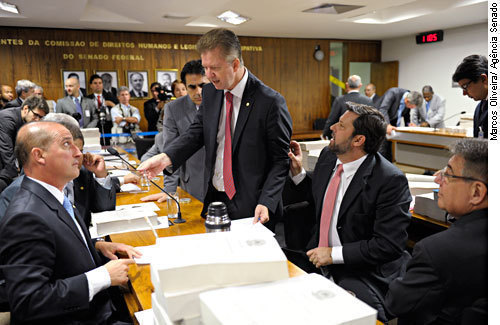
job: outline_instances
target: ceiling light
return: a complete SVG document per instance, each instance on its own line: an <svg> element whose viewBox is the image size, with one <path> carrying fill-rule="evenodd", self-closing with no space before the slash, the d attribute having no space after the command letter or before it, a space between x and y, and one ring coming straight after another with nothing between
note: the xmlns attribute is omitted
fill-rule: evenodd
<svg viewBox="0 0 500 325"><path fill-rule="evenodd" d="M10 12L15 14L19 14L19 11L16 5L11 4L6 2L0 2L0 10L2 10Z"/></svg>
<svg viewBox="0 0 500 325"><path fill-rule="evenodd" d="M250 18L242 16L232 11L228 10L217 16L217 18L223 21L234 25L238 25L250 20Z"/></svg>

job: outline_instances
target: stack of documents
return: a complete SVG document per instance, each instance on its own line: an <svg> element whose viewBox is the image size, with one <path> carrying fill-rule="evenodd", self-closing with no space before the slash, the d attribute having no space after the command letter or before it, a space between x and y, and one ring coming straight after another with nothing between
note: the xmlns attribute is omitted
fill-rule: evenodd
<svg viewBox="0 0 500 325"><path fill-rule="evenodd" d="M300 147L302 152L302 158L303 156L302 163L303 167L306 171L310 171L314 170L315 165L322 149L328 145L330 141L328 140L318 140L316 141L309 141L299 142ZM311 159L308 157L311 156Z"/></svg>
<svg viewBox="0 0 500 325"><path fill-rule="evenodd" d="M427 193L432 193L434 189L438 189L439 185L434 182L435 176L422 175L414 174L407 173L406 176L408 180L410 189L411 195L414 196Z"/></svg>
<svg viewBox="0 0 500 325"><path fill-rule="evenodd" d="M186 321L194 321L200 317L200 307L198 295L204 291L230 286L252 284L289 278L286 258L274 237L266 233L254 232L229 231L231 232L212 233L161 238L157 240L158 249L151 262L151 280L155 290L153 295L158 304L152 310L163 308L169 319L174 322L182 320ZM159 312L157 317L162 317Z"/></svg>
<svg viewBox="0 0 500 325"><path fill-rule="evenodd" d="M101 150L100 139L100 133L98 128L83 128L81 129L84 139L84 151L90 151Z"/></svg>
<svg viewBox="0 0 500 325"><path fill-rule="evenodd" d="M200 294L201 314L201 320L204 325L227 325L231 324L248 325L257 324L261 325L288 324L338 324L361 325L368 324L372 325L376 323L376 310L369 306L321 275L315 274L309 274L271 283L237 287L233 287L210 291Z"/></svg>

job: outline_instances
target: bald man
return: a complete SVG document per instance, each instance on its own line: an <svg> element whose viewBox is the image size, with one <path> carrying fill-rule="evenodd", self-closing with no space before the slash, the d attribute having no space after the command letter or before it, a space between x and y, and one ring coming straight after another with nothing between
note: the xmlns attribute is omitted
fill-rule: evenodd
<svg viewBox="0 0 500 325"><path fill-rule="evenodd" d="M80 92L80 88L79 79L72 77L65 80L65 88L67 96L58 100L56 106L56 113L64 113L75 117L78 121L81 128L93 128L97 127L99 117L94 102L90 99L83 96Z"/></svg>
<svg viewBox="0 0 500 325"><path fill-rule="evenodd" d="M17 194L0 223L0 263L6 287L13 324L64 324L69 323L102 324L117 324L113 319L113 307L107 291L109 287L128 283L128 265L133 262L132 257L141 256L132 246L116 243L98 242L94 245L77 209L72 206L62 191L66 183L79 175L79 160L82 154L73 141L70 131L60 124L52 122L35 122L26 125L20 129L16 142L15 154L23 167L26 175ZM112 260L103 266L97 251ZM116 252L122 252L128 255L128 259L117 259Z"/></svg>

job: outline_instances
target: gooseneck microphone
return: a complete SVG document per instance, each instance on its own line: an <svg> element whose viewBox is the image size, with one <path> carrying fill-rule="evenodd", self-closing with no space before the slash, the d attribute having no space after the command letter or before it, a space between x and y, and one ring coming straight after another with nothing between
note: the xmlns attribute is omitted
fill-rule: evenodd
<svg viewBox="0 0 500 325"><path fill-rule="evenodd" d="M187 221L186 220L182 218L181 213L180 205L177 199L176 199L153 181L149 181L169 197L176 202L178 210L177 216L178 217L172 221L175 223L184 223ZM135 170L137 170L137 168L136 167L132 165L122 157L120 155L117 150L109 146L106 150L112 155L116 156L122 160L124 162Z"/></svg>
<svg viewBox="0 0 500 325"><path fill-rule="evenodd" d="M443 120L443 123L448 120L458 115L461 115L466 113L466 111L461 111L461 112L454 114ZM438 128L434 128L434 131L438 130L436 129ZM460 122L456 125L458 126Z"/></svg>

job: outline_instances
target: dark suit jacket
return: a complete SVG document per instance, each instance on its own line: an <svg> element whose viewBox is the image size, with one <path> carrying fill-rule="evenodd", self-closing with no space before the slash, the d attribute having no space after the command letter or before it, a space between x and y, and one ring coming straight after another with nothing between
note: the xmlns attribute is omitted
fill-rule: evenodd
<svg viewBox="0 0 500 325"><path fill-rule="evenodd" d="M361 94L358 92L351 92L344 95L337 97L332 104L331 111L325 124L323 131L323 136L329 139L331 138L331 132L330 128L333 124L337 123L342 115L347 111L347 107L346 102L350 101L355 103L368 105L372 106L373 104L371 99L366 96Z"/></svg>
<svg viewBox="0 0 500 325"><path fill-rule="evenodd" d="M374 94L374 95L371 99L374 107L378 108L381 100L382 98L383 97L376 95L378 94Z"/></svg>
<svg viewBox="0 0 500 325"><path fill-rule="evenodd" d="M150 99L144 103L144 114L148 122L148 131L158 131L157 124L159 117L160 112L156 110L157 103L156 99L152 98Z"/></svg>
<svg viewBox="0 0 500 325"><path fill-rule="evenodd" d="M21 99L19 97L5 104L6 105L2 108L4 109L14 107L21 107L23 103Z"/></svg>
<svg viewBox="0 0 500 325"><path fill-rule="evenodd" d="M377 153L368 155L355 174L344 196L340 207L337 225L337 229L343 248L343 254L344 264L329 266L335 274L347 274L361 277L365 280L376 285L385 294L389 282L397 276L404 261L403 254L408 236L406 230L410 222L409 206L412 199L410 193L407 179L401 171ZM317 221L315 232L308 245L307 249L318 247L320 222L323 200L337 157L327 146L322 152L315 167L313 174L309 174L297 187L315 208Z"/></svg>
<svg viewBox="0 0 500 325"><path fill-rule="evenodd" d="M83 128L96 128L99 121L99 117L96 111L96 108L94 102L88 98L81 96L81 104L83 115ZM75 104L73 100L70 96L65 96L67 97L62 98L57 101L56 110L57 113L64 113L70 115L77 113L77 109Z"/></svg>
<svg viewBox="0 0 500 325"><path fill-rule="evenodd" d="M12 324L95 324L103 322L111 316L113 308L106 289L100 292L89 303L88 282L84 273L97 267L101 262L82 219L75 209L75 214L85 237L85 243L72 219L55 197L39 184L25 177L16 196L10 205L5 216L0 223L0 263L5 281L11 312Z"/></svg>
<svg viewBox="0 0 500 325"><path fill-rule="evenodd" d="M412 258L408 263L405 275L391 283L386 299L386 306L393 314L411 324L460 324L463 310L473 304L476 300L487 297L488 263L487 241L488 231L488 209L482 209L459 218L449 229L421 240L415 245Z"/></svg>
<svg viewBox="0 0 500 325"><path fill-rule="evenodd" d="M137 92L132 88L129 89L130 97L133 98L138 98L147 97L148 95L148 93L144 91Z"/></svg>
<svg viewBox="0 0 500 325"><path fill-rule="evenodd" d="M408 90L402 88L394 87L387 90L383 96L379 106L379 111L384 115L386 122L396 127L398 116L398 111L401 100L403 96ZM410 110L406 106L402 113L402 117L406 126L410 123Z"/></svg>
<svg viewBox="0 0 500 325"><path fill-rule="evenodd" d="M479 103L476 107L474 114L473 135L474 137L478 137L479 131L479 127L481 127L483 132L486 139L488 138L488 102L487 100L483 100L479 102ZM485 108L482 112L481 110L481 106L484 101Z"/></svg>
<svg viewBox="0 0 500 325"><path fill-rule="evenodd" d="M249 74L232 140L232 159L233 175L236 191L233 201L238 210L239 214L230 218L253 217L256 205L263 204L269 209L270 213L281 213L281 194L289 166L288 152L292 128L292 121L286 105L285 99L278 93L265 85L247 70ZM216 90L212 84L208 84L203 87L203 101L195 119L189 130L166 148L165 152L172 160L174 170L180 167L187 159L204 145L206 150L205 165L205 184L211 183L216 157L217 143L216 139L224 94L223 90ZM210 202L205 202L205 209Z"/></svg>
<svg viewBox="0 0 500 325"><path fill-rule="evenodd" d="M5 109L0 111L0 192L4 190L18 174L15 162L14 150L17 133L24 123L21 116L21 107L12 107L14 108Z"/></svg>

